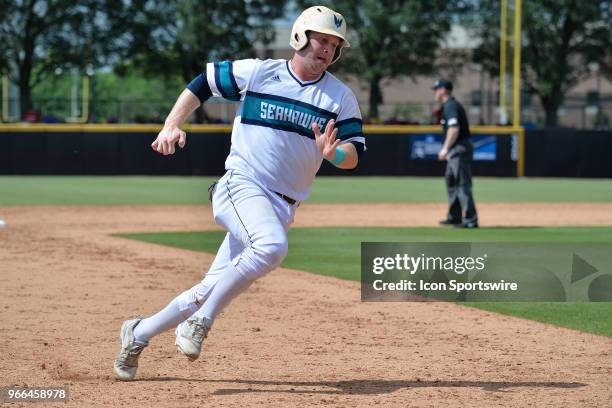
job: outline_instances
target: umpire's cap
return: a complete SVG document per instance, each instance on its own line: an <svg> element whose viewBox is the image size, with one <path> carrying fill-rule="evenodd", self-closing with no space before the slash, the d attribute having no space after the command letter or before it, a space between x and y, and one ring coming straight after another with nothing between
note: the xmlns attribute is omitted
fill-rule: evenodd
<svg viewBox="0 0 612 408"><path fill-rule="evenodd" d="M432 88L434 90L438 89L439 88L444 88L450 91L454 90L453 89L453 85L452 82L447 80L441 79L437 80L436 80Z"/></svg>

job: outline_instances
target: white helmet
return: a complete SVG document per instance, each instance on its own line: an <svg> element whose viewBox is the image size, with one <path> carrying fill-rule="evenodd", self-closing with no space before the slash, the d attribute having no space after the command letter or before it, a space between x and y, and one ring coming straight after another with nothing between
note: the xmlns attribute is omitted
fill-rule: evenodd
<svg viewBox="0 0 612 408"><path fill-rule="evenodd" d="M297 52L307 46L308 40L306 35L307 31L313 31L326 34L334 35L342 40L335 53L332 63L336 62L339 58L341 53L341 49L345 47L351 47L346 38L346 23L343 16L324 6L313 6L303 11L296 20L293 26L289 43Z"/></svg>

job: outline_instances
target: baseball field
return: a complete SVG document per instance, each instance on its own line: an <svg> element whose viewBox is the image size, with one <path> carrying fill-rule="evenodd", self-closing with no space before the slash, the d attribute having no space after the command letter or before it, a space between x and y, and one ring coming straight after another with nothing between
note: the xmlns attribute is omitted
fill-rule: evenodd
<svg viewBox="0 0 612 408"><path fill-rule="evenodd" d="M360 301L360 245L362 241L419 242L425 241L610 243L612 249L612 180L475 178L475 196L482 228L474 231L437 227L446 207L442 178L323 177L316 180L311 199L300 206L289 237L290 253L281 267L258 281L224 311L206 340L202 357L192 364L175 350L173 331L156 337L142 355L137 380L128 384L114 381L112 361L119 349L119 325L128 317L155 313L181 291L192 286L205 273L224 234L213 222L206 189L214 178L194 177L0 177L0 216L8 225L0 230L1 300L0 307L0 369L8 386L69 386L70 401L57 406L366 406L597 406L609 406L612 399L612 303L478 303L422 302L369 303Z"/></svg>

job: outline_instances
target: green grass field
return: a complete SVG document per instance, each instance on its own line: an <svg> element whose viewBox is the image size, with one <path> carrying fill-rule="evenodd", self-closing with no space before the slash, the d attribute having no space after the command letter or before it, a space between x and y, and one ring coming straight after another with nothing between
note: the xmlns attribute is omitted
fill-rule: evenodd
<svg viewBox="0 0 612 408"><path fill-rule="evenodd" d="M359 279L360 241L450 241L585 242L612 242L612 227L590 228L485 228L476 231L433 228L340 228L297 228L290 232L290 251L284 266L347 279ZM215 179L211 177L148 177L140 176L122 177L56 176L0 176L0 206L25 205L124 205L199 204L208 203L207 187ZM319 177L314 184L310 202L315 203L446 202L443 178L434 177ZM477 202L612 202L612 180L556 179L522 179L476 178L474 182L475 197ZM612 336L612 303L553 303L478 303L477 307L600 334ZM131 234L130 238L199 251L215 252L222 238L221 232L146 234Z"/></svg>
<svg viewBox="0 0 612 408"><path fill-rule="evenodd" d="M60 176L0 176L0 206L15 205L97 205L146 204L202 204L208 202L207 188L215 178L209 177L150 177L140 176L118 177ZM319 177L315 182L309 202L316 203L406 202L442 202L446 200L443 177ZM612 180L556 179L475 178L474 185L475 198L477 202L612 202Z"/></svg>
<svg viewBox="0 0 612 408"><path fill-rule="evenodd" d="M356 281L360 280L360 242L365 241L396 242L449 242L585 242L612 243L612 227L500 228L484 228L477 230L463 230L436 228L397 228L327 227L325 228L297 228L290 230L289 236L290 248L289 253L283 265L290 268ZM602 335L612 336L612 303L576 303L492 302L490 303L468 303L467 305L487 310L521 317ZM128 238L185 249L215 253L224 236L222 231L210 232L182 232L133 234L121 235Z"/></svg>

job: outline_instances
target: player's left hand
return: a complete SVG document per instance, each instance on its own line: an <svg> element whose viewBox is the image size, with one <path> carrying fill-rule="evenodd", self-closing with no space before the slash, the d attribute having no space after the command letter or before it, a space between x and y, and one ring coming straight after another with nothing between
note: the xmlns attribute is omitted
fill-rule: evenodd
<svg viewBox="0 0 612 408"><path fill-rule="evenodd" d="M333 160L335 156L336 147L340 144L340 139L336 139L338 131L334 126L335 122L333 119L328 121L323 134L322 135L319 127L317 123L313 123L312 127L315 137L316 144L318 149L326 160Z"/></svg>
<svg viewBox="0 0 612 408"><path fill-rule="evenodd" d="M448 151L447 149L443 147L439 152L438 155L438 159L441 161L447 160L448 156Z"/></svg>

